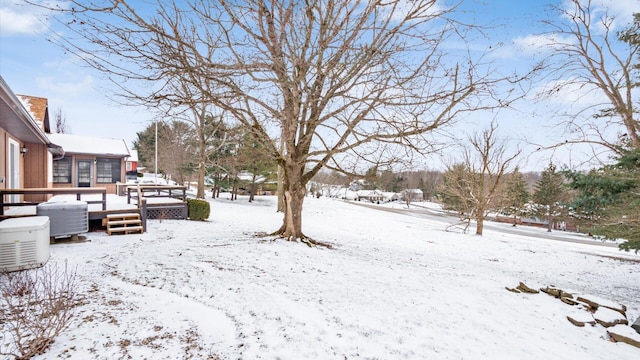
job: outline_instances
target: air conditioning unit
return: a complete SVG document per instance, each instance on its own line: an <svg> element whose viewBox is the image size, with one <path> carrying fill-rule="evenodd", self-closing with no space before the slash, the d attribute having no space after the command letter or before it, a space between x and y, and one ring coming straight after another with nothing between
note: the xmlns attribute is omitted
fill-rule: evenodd
<svg viewBox="0 0 640 360"><path fill-rule="evenodd" d="M34 268L44 265L50 257L49 218L45 216L30 217L12 218L0 222L0 271L14 271Z"/></svg>
<svg viewBox="0 0 640 360"><path fill-rule="evenodd" d="M48 216L50 220L50 237L66 237L88 232L88 206L86 202L78 201L64 201L62 202L47 202L36 205L36 214L39 216Z"/></svg>

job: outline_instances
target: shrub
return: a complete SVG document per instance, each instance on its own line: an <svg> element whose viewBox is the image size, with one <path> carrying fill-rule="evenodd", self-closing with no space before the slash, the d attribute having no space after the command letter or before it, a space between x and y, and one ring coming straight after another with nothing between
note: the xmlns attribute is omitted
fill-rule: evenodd
<svg viewBox="0 0 640 360"><path fill-rule="evenodd" d="M210 215L210 204L206 200L198 199L187 199L188 207L188 216L190 220L201 221L208 219Z"/></svg>
<svg viewBox="0 0 640 360"><path fill-rule="evenodd" d="M66 264L62 270L57 265L47 264L41 268L0 274L0 330L2 337L0 344L0 355L11 356L16 359L27 359L46 352L53 341L69 324L78 301L75 289L75 271L68 271Z"/></svg>

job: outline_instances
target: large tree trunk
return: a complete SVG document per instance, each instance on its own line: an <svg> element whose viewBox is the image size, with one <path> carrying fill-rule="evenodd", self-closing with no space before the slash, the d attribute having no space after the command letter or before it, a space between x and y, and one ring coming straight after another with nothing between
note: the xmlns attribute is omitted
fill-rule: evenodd
<svg viewBox="0 0 640 360"><path fill-rule="evenodd" d="M476 235L478 235L482 236L483 234L483 228L484 216L477 216L476 221Z"/></svg>
<svg viewBox="0 0 640 360"><path fill-rule="evenodd" d="M283 185L284 195L284 214L283 223L279 230L274 233L290 241L305 240L306 238L302 231L302 210L304 199L306 194L306 190L302 180L302 166L286 166L284 173L284 181Z"/></svg>
<svg viewBox="0 0 640 360"><path fill-rule="evenodd" d="M202 130L199 130L198 157L198 167L197 190L196 199L205 199L205 193L204 186L206 170L206 160L207 162L206 153L206 148L207 144L202 134Z"/></svg>
<svg viewBox="0 0 640 360"><path fill-rule="evenodd" d="M254 168L254 173L252 179L249 189L249 202L253 202L256 190L256 185L255 181L256 181L255 169Z"/></svg>
<svg viewBox="0 0 640 360"><path fill-rule="evenodd" d="M205 197L204 183L205 181L205 164L204 160L201 160L198 167L198 180L197 193L196 198L200 199L204 199Z"/></svg>
<svg viewBox="0 0 640 360"><path fill-rule="evenodd" d="M281 165L278 165L277 176L277 195L278 199L277 206L277 212L285 212L284 189L284 172Z"/></svg>

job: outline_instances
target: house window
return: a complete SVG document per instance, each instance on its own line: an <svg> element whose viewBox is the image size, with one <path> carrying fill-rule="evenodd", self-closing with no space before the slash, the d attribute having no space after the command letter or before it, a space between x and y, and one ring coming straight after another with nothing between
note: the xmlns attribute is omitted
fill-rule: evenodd
<svg viewBox="0 0 640 360"><path fill-rule="evenodd" d="M121 181L121 159L107 158L96 158L97 183L115 183Z"/></svg>
<svg viewBox="0 0 640 360"><path fill-rule="evenodd" d="M53 183L71 183L71 174L72 162L70 157L65 157L58 160L53 161Z"/></svg>

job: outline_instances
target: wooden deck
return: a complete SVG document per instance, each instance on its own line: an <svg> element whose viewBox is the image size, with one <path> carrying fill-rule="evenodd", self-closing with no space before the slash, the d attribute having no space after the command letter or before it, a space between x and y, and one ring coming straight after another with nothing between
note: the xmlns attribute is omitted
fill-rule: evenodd
<svg viewBox="0 0 640 360"><path fill-rule="evenodd" d="M0 189L0 220L11 217L32 216L36 215L36 207L40 202L13 202L7 201L11 195L23 195L38 194L52 195L49 201L65 201L74 200L86 202L88 206L88 215L89 221L99 221L104 227L104 221L111 215L133 213L139 214L142 221L142 226L146 231L146 219L187 219L186 187L180 186L160 186L147 185L143 186L128 186L127 197L106 194L106 189L102 188L38 188L16 189Z"/></svg>
<svg viewBox="0 0 640 360"><path fill-rule="evenodd" d="M31 195L50 195L54 196L59 195L75 195L75 199L79 201L84 201L88 204L100 204L102 210L107 210L106 200L107 196L105 188L27 188L21 189L17 188L15 189L0 189L0 216L5 215L5 207L31 206L35 206L42 202L24 202L26 201L13 202L7 201L4 196L19 195L17 196ZM89 200L85 197L83 200L83 195L96 195L100 195L100 199L93 199Z"/></svg>

